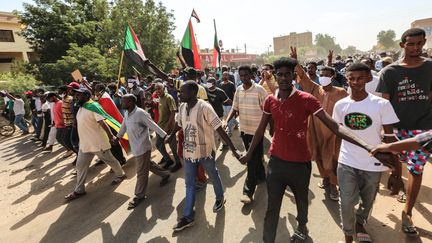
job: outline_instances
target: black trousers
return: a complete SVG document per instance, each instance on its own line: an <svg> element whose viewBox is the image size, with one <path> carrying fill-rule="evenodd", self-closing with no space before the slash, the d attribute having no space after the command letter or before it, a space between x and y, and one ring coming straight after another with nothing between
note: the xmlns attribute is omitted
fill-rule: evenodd
<svg viewBox="0 0 432 243"><path fill-rule="evenodd" d="M247 164L247 177L243 189L243 194L252 197L255 191L257 184L259 180L265 180L265 170L263 164L263 138L261 140L253 152L251 160ZM253 135L246 134L241 131L241 137L245 146L246 150L248 150L252 141Z"/></svg>
<svg viewBox="0 0 432 243"><path fill-rule="evenodd" d="M267 181L268 200L268 204L264 222L263 242L267 243L271 243L275 241L276 234L282 200L287 186L289 186L294 195L297 208L297 220L299 225L305 225L308 220L308 194L311 171L311 162L291 162L282 160L273 156L269 159Z"/></svg>
<svg viewBox="0 0 432 243"><path fill-rule="evenodd" d="M50 113L48 112L44 112L44 118L43 116L44 122L41 124L44 124L43 128L42 128L44 132L43 135L44 135L42 139L42 145L45 146L47 142L49 136L50 128L51 130L50 124L51 126L51 120Z"/></svg>
<svg viewBox="0 0 432 243"><path fill-rule="evenodd" d="M71 140L72 127L70 125L69 127L61 128L57 128L57 132L56 137L57 141L68 150L74 151L76 153L74 148L73 147Z"/></svg>

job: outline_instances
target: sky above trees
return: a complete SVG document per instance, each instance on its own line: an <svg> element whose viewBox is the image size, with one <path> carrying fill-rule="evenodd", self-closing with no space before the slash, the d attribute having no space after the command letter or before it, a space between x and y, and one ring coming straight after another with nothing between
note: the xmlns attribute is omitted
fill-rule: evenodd
<svg viewBox="0 0 432 243"><path fill-rule="evenodd" d="M183 34L192 9L194 7L201 20L201 24L194 23L198 44L203 48L211 48L213 43L213 18L217 19L218 37L224 42L224 48L236 48L243 49L246 42L248 52L257 53L266 52L274 37L295 32L311 31L314 36L319 33L328 34L335 37L336 42L343 48L352 45L363 51L370 50L377 42L377 35L380 31L391 29L395 31L396 39L399 39L404 30L408 29L414 20L431 17L432 1L428 0L422 0L404 1L400 0L386 1L367 0L363 1L347 1L339 0L323 1L319 0L299 1L271 0L272 1L240 0L233 1L227 0L205 1L182 0L161 0L168 9L174 10L176 28L174 32L175 39L180 40ZM31 0L2 1L2 11L22 10L22 2L31 2Z"/></svg>

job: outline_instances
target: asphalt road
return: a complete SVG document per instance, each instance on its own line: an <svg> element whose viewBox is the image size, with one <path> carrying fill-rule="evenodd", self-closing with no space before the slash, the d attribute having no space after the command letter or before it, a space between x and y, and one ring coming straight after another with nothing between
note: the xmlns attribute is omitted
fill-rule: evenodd
<svg viewBox="0 0 432 243"><path fill-rule="evenodd" d="M40 148L29 140L30 136L21 136L17 134L10 138L0 138L0 242L178 242L182 243L205 242L260 242L262 237L263 222L267 201L265 182L258 186L255 196L255 202L250 206L246 207L239 201L246 174L245 167L235 160L229 151L217 151L217 164L225 190L226 204L224 209L215 215L212 210L215 197L211 183L203 190L197 193L195 226L173 235L172 228L181 216L184 202L185 188L183 176L183 169L173 174L169 183L164 187L159 187L160 177L150 174L147 200L134 210L130 211L126 209L129 201L133 196L135 181L134 161L130 160L124 168L129 178L117 187L110 185L113 175L105 165L97 167L92 166L87 179L87 195L68 204L64 203L63 196L73 190L75 179L71 174L73 168L71 164L73 157L59 161L58 157L65 151L57 145L52 153L43 154ZM432 164L427 164L420 196L414 211L414 220L420 232L420 237L406 237L400 230L400 215L403 205L390 195L382 184L367 228L374 242L432 242ZM309 194L309 223L310 237L307 242L337 242L344 238L340 228L339 205L329 199L324 190L318 188L317 184L320 180L317 169L314 163ZM282 205L276 242L288 242L296 226L296 209L292 193L287 189ZM236 131L233 136L234 143L244 149ZM156 150L152 155L154 161L159 161L160 155ZM386 182L387 176L383 175L382 182ZM269 146L268 138L264 145Z"/></svg>

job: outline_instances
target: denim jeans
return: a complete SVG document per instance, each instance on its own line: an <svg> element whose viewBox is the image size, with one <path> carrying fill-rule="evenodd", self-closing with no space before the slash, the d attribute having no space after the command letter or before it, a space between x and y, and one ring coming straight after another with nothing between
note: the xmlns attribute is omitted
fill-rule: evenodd
<svg viewBox="0 0 432 243"><path fill-rule="evenodd" d="M28 128L23 116L25 116L21 114L19 115L15 115L14 123L19 127L22 132L28 132Z"/></svg>
<svg viewBox="0 0 432 243"><path fill-rule="evenodd" d="M197 173L198 165L201 164L204 168L208 175L213 185L213 188L216 196L216 200L220 200L223 199L224 193L222 183L217 169L215 163L214 157L209 158L205 158L199 159L193 162L187 158L185 161L185 173L186 193L185 204L183 213L186 218L190 220L194 220L194 207L196 190L195 186L196 182L195 178Z"/></svg>
<svg viewBox="0 0 432 243"><path fill-rule="evenodd" d="M381 174L381 172L373 172L356 169L347 165L339 163L337 168L338 182L340 190L340 207L342 223L342 229L345 235L349 235L350 236L354 234L354 224L356 222L362 225L365 224L370 214L376 195L378 191ZM356 212L355 211L355 206L359 203L359 199L362 199Z"/></svg>
<svg viewBox="0 0 432 243"><path fill-rule="evenodd" d="M237 124L238 126L238 121L234 118L232 118L228 123L227 125L228 129L228 130L231 134L233 129ZM228 115L232 108L232 106L224 106L226 105L223 106L224 110L224 116L226 119Z"/></svg>

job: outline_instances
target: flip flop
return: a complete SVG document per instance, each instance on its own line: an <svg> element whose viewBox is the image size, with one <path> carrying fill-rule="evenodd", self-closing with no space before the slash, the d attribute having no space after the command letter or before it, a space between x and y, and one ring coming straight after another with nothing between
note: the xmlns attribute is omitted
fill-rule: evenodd
<svg viewBox="0 0 432 243"><path fill-rule="evenodd" d="M418 232L412 221L408 216L409 215L404 214L404 211L402 214L402 223L401 227L403 232L408 235L413 236L419 235L418 234Z"/></svg>
<svg viewBox="0 0 432 243"><path fill-rule="evenodd" d="M367 233L357 233L356 236L357 241L360 243L372 242L370 235Z"/></svg>

